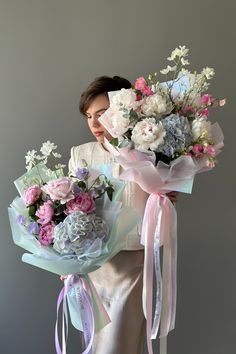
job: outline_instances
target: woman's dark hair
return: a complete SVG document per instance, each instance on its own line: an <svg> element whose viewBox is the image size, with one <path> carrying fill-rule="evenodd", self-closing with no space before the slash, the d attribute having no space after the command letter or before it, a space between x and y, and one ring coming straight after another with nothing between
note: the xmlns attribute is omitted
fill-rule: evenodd
<svg viewBox="0 0 236 354"><path fill-rule="evenodd" d="M87 110L92 102L98 95L102 94L106 94L107 96L109 91L114 91L119 90L123 88L128 89L132 87L131 83L126 79L118 76L108 77L110 76L102 76L97 78L92 82L90 84L87 88L82 94L80 100L79 108L81 113L85 115Z"/></svg>

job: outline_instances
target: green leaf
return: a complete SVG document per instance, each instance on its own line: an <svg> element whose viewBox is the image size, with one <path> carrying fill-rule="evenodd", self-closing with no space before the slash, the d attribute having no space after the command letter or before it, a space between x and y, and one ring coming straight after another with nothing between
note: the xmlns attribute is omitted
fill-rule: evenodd
<svg viewBox="0 0 236 354"><path fill-rule="evenodd" d="M110 144L114 146L118 146L119 140L118 142L118 138L112 138L109 142Z"/></svg>
<svg viewBox="0 0 236 354"><path fill-rule="evenodd" d="M112 186L110 186L106 188L106 191L108 196L111 201L112 201L112 198L114 190Z"/></svg>
<svg viewBox="0 0 236 354"><path fill-rule="evenodd" d="M34 219L35 219L36 207L35 205L31 205L31 207L30 205L28 209L29 211L29 216Z"/></svg>

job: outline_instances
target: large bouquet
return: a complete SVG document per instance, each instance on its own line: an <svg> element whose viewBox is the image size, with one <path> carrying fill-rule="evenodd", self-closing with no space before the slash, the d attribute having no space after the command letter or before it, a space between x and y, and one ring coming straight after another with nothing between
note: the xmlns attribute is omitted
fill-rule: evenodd
<svg viewBox="0 0 236 354"><path fill-rule="evenodd" d="M63 322L67 317L66 300L68 303L72 322L75 327L83 331L86 345L86 353L91 353L91 349L94 333L108 323L109 319L90 279L88 273L97 269L105 262L119 252L124 245L124 237L134 226L138 219L136 214L128 208L122 209L119 196L124 184L117 181L112 181L102 172L103 168L109 174L109 166L104 166L99 170L94 169L83 160L75 176L66 176L63 171L65 166L58 164L54 165L54 160L60 158L60 154L55 151L58 146L48 141L41 146L41 156L34 150L27 152L26 159L28 172L18 179L15 184L21 196L16 198L9 209L9 214L14 242L31 253L24 254L22 258L25 262L60 275L67 275L65 286L59 296L58 307L63 303ZM56 324L55 338L57 353L62 353L58 337ZM66 353L66 338L63 330L62 347L62 352Z"/></svg>
<svg viewBox="0 0 236 354"><path fill-rule="evenodd" d="M121 179L133 181L139 184L142 189L150 194L147 202L144 216L141 241L145 246L145 262L143 300L143 306L147 321L147 338L149 353L152 353L151 339L156 338L161 320L160 337L165 338L170 330L174 329L176 306L176 275L177 253L177 221L176 210L165 194L171 191L191 193L195 174L212 169L217 162L216 157L223 146L223 134L217 122L213 124L208 120L209 112L212 107L223 106L226 101L214 98L212 94L208 93L209 81L214 75L213 68L205 67L200 73L187 71L186 67L189 63L188 58L188 49L184 46L178 46L167 59L171 64L160 72L166 76L166 82L158 82L156 73L145 78L139 77L131 89L124 89L109 93L110 108L100 117L100 121L111 134L113 138L110 142L106 142L106 148L112 152L125 171L120 175ZM156 307L152 324L153 270L153 264L156 272ZM163 268L161 273L159 249L163 244Z"/></svg>

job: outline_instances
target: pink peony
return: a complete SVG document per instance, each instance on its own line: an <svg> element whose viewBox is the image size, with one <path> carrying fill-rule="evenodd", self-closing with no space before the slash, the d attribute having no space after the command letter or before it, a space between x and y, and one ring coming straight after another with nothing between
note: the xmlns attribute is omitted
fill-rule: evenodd
<svg viewBox="0 0 236 354"><path fill-rule="evenodd" d="M67 215L72 213L76 211L81 211L86 213L90 213L94 211L95 209L95 204L94 200L89 193L85 193L83 192L79 194L72 200L68 201L66 205L67 207L66 211L65 212Z"/></svg>
<svg viewBox="0 0 236 354"><path fill-rule="evenodd" d="M201 96L201 102L202 104L207 106L211 106L211 100L212 96L208 94L203 94L205 95Z"/></svg>
<svg viewBox="0 0 236 354"><path fill-rule="evenodd" d="M65 203L70 200L74 198L73 190L74 184L71 178L67 177L65 177L58 179L49 181L42 189L43 189L43 191L47 193L53 201L58 200L62 201L61 202L61 203Z"/></svg>
<svg viewBox="0 0 236 354"><path fill-rule="evenodd" d="M38 218L37 222L43 225L47 224L51 221L54 214L54 210L52 201L50 200L49 200L42 205L40 207L36 212L36 216L38 216L39 220Z"/></svg>
<svg viewBox="0 0 236 354"><path fill-rule="evenodd" d="M39 241L42 245L47 246L53 243L54 237L54 232L55 224L53 223L47 223L49 224L41 225L39 232Z"/></svg>
<svg viewBox="0 0 236 354"><path fill-rule="evenodd" d="M136 89L142 92L143 95L149 96L154 94L154 93L148 85L145 79L143 78L145 77L140 77L136 79L135 85L135 89Z"/></svg>
<svg viewBox="0 0 236 354"><path fill-rule="evenodd" d="M34 186L31 186L25 191L24 196L23 198L26 205L27 206L34 204L39 198L42 192L41 188L37 185L32 185Z"/></svg>

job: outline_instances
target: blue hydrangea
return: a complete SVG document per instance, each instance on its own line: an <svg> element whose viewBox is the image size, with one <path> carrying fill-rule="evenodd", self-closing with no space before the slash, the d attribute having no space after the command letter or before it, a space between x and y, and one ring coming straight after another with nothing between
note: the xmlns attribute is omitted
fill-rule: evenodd
<svg viewBox="0 0 236 354"><path fill-rule="evenodd" d="M174 157L175 154L181 151L186 147L191 144L192 140L192 136L190 126L188 121L186 117L180 116L176 114L172 114L161 120L161 121L166 132L163 143L160 144L157 149L157 152L163 154L168 157Z"/></svg>

